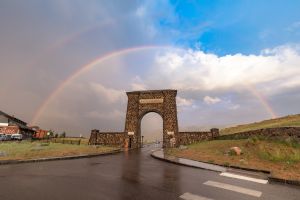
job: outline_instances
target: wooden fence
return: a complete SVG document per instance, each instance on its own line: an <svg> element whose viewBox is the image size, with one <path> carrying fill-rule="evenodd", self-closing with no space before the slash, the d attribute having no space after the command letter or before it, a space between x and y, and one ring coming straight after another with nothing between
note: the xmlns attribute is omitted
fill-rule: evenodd
<svg viewBox="0 0 300 200"><path fill-rule="evenodd" d="M50 142L56 143L69 144L76 145L80 145L81 143L81 139L76 139L60 138L53 138L49 140L51 141Z"/></svg>

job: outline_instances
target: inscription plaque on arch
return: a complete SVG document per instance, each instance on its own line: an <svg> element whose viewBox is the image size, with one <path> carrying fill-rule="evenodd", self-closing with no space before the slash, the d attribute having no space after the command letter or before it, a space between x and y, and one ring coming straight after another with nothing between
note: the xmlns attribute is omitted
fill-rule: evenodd
<svg viewBox="0 0 300 200"><path fill-rule="evenodd" d="M167 134L170 135L174 135L174 131L167 131Z"/></svg>
<svg viewBox="0 0 300 200"><path fill-rule="evenodd" d="M139 102L141 104L148 104L159 103L163 103L164 99L163 98L159 98L157 99L140 99Z"/></svg>
<svg viewBox="0 0 300 200"><path fill-rule="evenodd" d="M134 135L134 132L130 131L129 133L128 131L128 135Z"/></svg>

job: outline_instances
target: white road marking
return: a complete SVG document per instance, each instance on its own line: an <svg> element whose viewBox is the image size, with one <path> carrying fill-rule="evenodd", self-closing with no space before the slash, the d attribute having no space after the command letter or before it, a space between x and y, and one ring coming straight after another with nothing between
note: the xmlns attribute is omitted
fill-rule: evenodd
<svg viewBox="0 0 300 200"><path fill-rule="evenodd" d="M268 182L268 180L254 178L240 175L235 174L231 173L224 172L219 175L232 178L240 179L243 180L250 181L263 184L267 184Z"/></svg>
<svg viewBox="0 0 300 200"><path fill-rule="evenodd" d="M204 197L193 194L187 192L187 193L182 194L180 197L181 198L187 200L214 200L212 199L211 199Z"/></svg>
<svg viewBox="0 0 300 200"><path fill-rule="evenodd" d="M206 181L208 182L202 183L206 185L215 187L232 191L240 193L245 194L256 197L260 197L262 194L262 192L245 188L232 185L218 182L210 181Z"/></svg>

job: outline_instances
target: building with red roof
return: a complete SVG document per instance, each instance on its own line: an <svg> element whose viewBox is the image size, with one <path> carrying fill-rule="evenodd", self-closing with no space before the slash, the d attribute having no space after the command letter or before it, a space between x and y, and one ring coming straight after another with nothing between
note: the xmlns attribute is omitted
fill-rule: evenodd
<svg viewBox="0 0 300 200"><path fill-rule="evenodd" d="M33 129L27 126L27 123L15 117L3 112L4 111L0 111L0 133L5 134L16 134L18 133L23 135L23 138L32 138L32 137L35 132Z"/></svg>

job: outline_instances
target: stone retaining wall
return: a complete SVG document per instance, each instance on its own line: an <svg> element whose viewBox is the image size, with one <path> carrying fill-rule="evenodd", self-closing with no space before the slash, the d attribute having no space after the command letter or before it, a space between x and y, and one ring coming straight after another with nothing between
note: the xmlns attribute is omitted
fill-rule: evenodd
<svg viewBox="0 0 300 200"><path fill-rule="evenodd" d="M100 132L100 131L96 129L91 131L91 135L89 140L89 144L94 145L103 145L116 146L123 147L125 142L126 135L125 132Z"/></svg>
<svg viewBox="0 0 300 200"><path fill-rule="evenodd" d="M128 137L127 132L100 132L100 131L96 129L91 131L91 135L89 140L89 144L92 145L106 145L123 147L127 147L132 148L132 146L131 146L137 139L135 135L129 136ZM215 138L219 136L219 129L214 128L209 131L205 132L180 132L176 134L174 139L177 140L177 144L182 145L186 145L206 140L210 140ZM170 145L170 147L176 146L174 145Z"/></svg>
<svg viewBox="0 0 300 200"><path fill-rule="evenodd" d="M195 131L191 132L180 132L174 136L177 141L177 144L182 145L186 145L195 143L206 140L221 139L244 139L248 138L252 136L260 136L270 138L279 138L292 137L300 140L300 127L282 127L278 128L271 128L261 129L250 131L242 132L229 135L225 135L219 136L219 129L212 129L206 132ZM129 142L130 140L132 144L137 139L135 135L131 136L127 136L127 132L101 132L98 130L92 130L89 142L89 144L96 145L107 145L123 147L128 147Z"/></svg>
<svg viewBox="0 0 300 200"><path fill-rule="evenodd" d="M178 136L179 144L182 145L186 145L195 143L206 140L210 140L214 139L219 136L219 129L215 129L215 128L209 131L205 132L195 132L197 131L189 132L179 132Z"/></svg>
<svg viewBox="0 0 300 200"><path fill-rule="evenodd" d="M252 136L260 136L270 138L278 138L291 137L295 138L300 139L300 127L281 127L279 128L269 128L261 129L250 131L243 132L227 135L223 135L218 137L217 139L244 139L248 138Z"/></svg>

